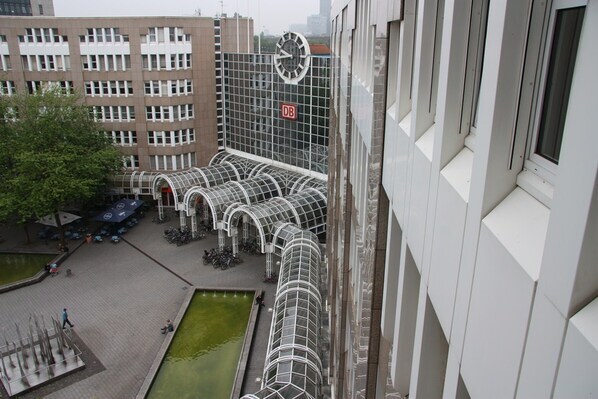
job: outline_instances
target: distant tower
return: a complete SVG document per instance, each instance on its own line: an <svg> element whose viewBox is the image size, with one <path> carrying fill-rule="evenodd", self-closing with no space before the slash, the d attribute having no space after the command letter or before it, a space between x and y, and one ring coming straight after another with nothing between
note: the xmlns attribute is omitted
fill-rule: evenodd
<svg viewBox="0 0 598 399"><path fill-rule="evenodd" d="M37 16L41 15L50 16L54 15L53 0L0 0L0 15L19 16Z"/></svg>
<svg viewBox="0 0 598 399"><path fill-rule="evenodd" d="M326 25L326 34L330 34L330 16L331 4L330 0L320 0L320 16L325 17Z"/></svg>

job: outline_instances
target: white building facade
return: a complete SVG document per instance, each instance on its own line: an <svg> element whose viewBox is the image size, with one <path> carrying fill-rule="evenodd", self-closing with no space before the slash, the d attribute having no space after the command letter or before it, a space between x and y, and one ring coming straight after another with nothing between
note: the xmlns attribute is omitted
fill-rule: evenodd
<svg viewBox="0 0 598 399"><path fill-rule="evenodd" d="M598 203L598 142L593 115L598 109L598 46L598 1L470 0L337 0L332 7L332 50L328 224L327 254L329 271L331 352L330 371L333 398L584 398L598 393Z"/></svg>

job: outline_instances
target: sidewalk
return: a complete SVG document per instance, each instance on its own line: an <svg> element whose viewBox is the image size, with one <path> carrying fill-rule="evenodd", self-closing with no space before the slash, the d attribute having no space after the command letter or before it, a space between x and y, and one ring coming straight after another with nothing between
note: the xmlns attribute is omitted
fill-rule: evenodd
<svg viewBox="0 0 598 399"><path fill-rule="evenodd" d="M10 340L14 330L14 322L26 326L30 313L58 316L63 307L67 307L76 333L102 364L105 370L52 393L46 398L129 398L135 396L149 369L164 338L160 331L165 319L175 317L189 287L185 280L199 287L255 288L266 290L266 306L260 314L243 393L251 393L260 389L255 377L261 377L272 314L266 310L272 306L275 286L261 282L265 267L265 257L244 256L245 262L224 272L202 264L201 257L203 250L217 246L217 236L179 247L167 243L162 237L162 232L168 225L151 224L151 213L125 235L121 243L82 244L77 248L71 243L71 255L63 264L74 273L70 278L62 274L52 279L46 279L40 283L0 295L0 324ZM31 232L32 244L24 245L24 233L13 232L9 235L1 230L0 234L7 240L0 244L0 250L19 249L47 252L55 242L46 243ZM33 392L22 397L40 397Z"/></svg>

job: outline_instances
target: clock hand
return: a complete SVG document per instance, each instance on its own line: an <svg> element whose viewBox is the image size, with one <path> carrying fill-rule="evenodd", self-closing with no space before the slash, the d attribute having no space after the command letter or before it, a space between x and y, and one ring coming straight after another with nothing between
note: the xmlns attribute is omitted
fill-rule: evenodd
<svg viewBox="0 0 598 399"><path fill-rule="evenodd" d="M277 57L278 59L293 58L293 55L289 53L282 49L281 48L280 53L282 54Z"/></svg>

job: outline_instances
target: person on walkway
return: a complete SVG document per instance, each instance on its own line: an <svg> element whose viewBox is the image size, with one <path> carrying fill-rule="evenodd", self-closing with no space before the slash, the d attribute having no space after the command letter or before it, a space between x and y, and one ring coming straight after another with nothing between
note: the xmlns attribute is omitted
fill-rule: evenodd
<svg viewBox="0 0 598 399"><path fill-rule="evenodd" d="M255 298L255 302L256 304L261 306L265 306L264 300L263 295L264 297L264 293L262 292Z"/></svg>
<svg viewBox="0 0 598 399"><path fill-rule="evenodd" d="M68 324L71 328L75 326L70 322L66 308L64 308L63 311L62 318L63 322L62 329L65 329L66 324Z"/></svg>
<svg viewBox="0 0 598 399"><path fill-rule="evenodd" d="M161 328L162 334L166 334L166 332L170 332L174 331L174 327L172 321L169 319L168 319L165 326Z"/></svg>
<svg viewBox="0 0 598 399"><path fill-rule="evenodd" d="M49 271L51 277L54 277L57 273L58 275L58 265L56 263L52 263L50 266Z"/></svg>

